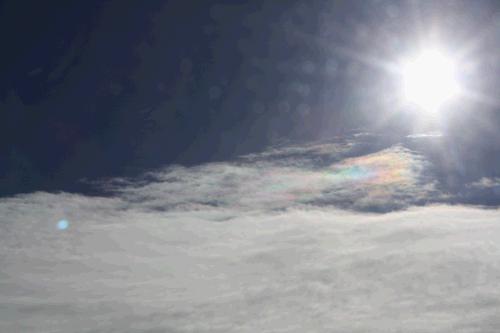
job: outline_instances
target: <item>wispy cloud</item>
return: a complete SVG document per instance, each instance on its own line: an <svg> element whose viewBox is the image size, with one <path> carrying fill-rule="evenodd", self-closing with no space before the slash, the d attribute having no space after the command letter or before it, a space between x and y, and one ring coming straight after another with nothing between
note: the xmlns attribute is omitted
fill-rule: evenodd
<svg viewBox="0 0 500 333"><path fill-rule="evenodd" d="M122 197L131 202L160 210L182 209L198 207L219 207L252 210L283 209L289 207L317 206L332 205L349 209L369 211L388 211L402 208L436 199L438 194L433 182L426 174L427 162L419 155L403 147L398 145L366 155L342 158L353 150L354 142L347 142L342 144L322 144L310 147L289 147L271 150L260 155L250 155L237 162L207 164L191 168L175 167L148 174L145 181L128 182L124 180L108 183L107 187L117 191Z"/></svg>
<svg viewBox="0 0 500 333"><path fill-rule="evenodd" d="M469 183L469 187L474 188L480 188L484 189L493 188L500 188L500 178L496 177L492 178L488 177L482 177L482 178L470 184Z"/></svg>

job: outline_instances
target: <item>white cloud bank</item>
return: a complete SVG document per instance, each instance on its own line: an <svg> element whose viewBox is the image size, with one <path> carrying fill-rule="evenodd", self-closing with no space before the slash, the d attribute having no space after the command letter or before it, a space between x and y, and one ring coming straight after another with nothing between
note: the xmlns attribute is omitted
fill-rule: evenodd
<svg viewBox="0 0 500 333"><path fill-rule="evenodd" d="M322 167L312 167L295 156L288 161L284 156L273 162L269 158L249 157L249 161L238 164L214 164L190 168L175 168L154 175L153 180L139 184L122 181L114 198L94 198L77 195L37 193L0 200L0 332L334 332L497 332L500 328L500 211L459 206L427 206L383 214L363 213L338 209L325 201L352 209L396 200L401 208L413 204L412 198L432 190L432 183L423 183L419 172L426 164L408 151L397 147L374 154L324 162ZM63 218L70 222L66 230L57 230L57 221Z"/></svg>

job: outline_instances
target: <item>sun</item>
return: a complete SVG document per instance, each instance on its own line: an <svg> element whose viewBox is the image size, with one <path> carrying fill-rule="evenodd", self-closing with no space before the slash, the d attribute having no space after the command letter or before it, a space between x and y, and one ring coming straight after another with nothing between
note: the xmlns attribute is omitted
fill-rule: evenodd
<svg viewBox="0 0 500 333"><path fill-rule="evenodd" d="M457 64L455 60L444 52L435 48L430 48L420 52L415 56L401 62L401 68L403 95L406 102L417 106L422 110L428 112L438 112L448 102L454 99L458 95L460 90L457 75Z"/></svg>

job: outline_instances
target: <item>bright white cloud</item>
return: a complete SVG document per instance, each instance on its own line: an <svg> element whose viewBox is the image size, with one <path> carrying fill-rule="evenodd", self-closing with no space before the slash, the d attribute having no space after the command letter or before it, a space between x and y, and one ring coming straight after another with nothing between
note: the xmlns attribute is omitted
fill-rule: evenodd
<svg viewBox="0 0 500 333"><path fill-rule="evenodd" d="M0 332L385 332L493 332L499 327L500 295L497 286L500 273L500 211L456 206L429 206L383 214L352 212L333 207L338 206L355 209L387 205L394 209L418 203L414 197L432 195L433 185L422 176L427 164L420 157L401 147L397 146L360 157L338 157L346 152L307 148L290 150L279 159L273 159L274 154L248 157L238 162L209 164L191 168L175 167L152 175L144 182L114 181L116 196L108 198L95 198L78 195L34 193L0 201ZM68 220L68 228L60 230L57 223L62 219ZM307 162L321 157L321 163Z"/></svg>

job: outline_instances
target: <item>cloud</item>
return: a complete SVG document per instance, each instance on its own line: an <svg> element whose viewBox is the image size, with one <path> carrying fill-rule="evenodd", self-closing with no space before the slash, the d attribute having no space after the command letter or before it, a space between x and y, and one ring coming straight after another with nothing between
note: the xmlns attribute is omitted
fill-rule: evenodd
<svg viewBox="0 0 500 333"><path fill-rule="evenodd" d="M333 206L350 210L372 212L387 212L417 205L444 203L481 205L495 207L500 206L500 192L497 185L499 177L495 177L495 161L486 166L479 164L470 151L457 149L457 144L450 137L433 135L414 137L393 138L389 136L362 133L306 144L282 144L261 153L247 155L232 161L204 164L193 167L174 166L145 174L142 178L130 179L116 179L99 185L106 190L114 192L133 203L144 203L150 209L166 210L209 206L252 210L283 209L288 207Z"/></svg>
<svg viewBox="0 0 500 333"><path fill-rule="evenodd" d="M469 183L469 187L474 188L488 189L489 188L496 188L500 187L500 178L495 178L483 177L480 179L470 184Z"/></svg>
<svg viewBox="0 0 500 333"><path fill-rule="evenodd" d="M206 164L188 168L177 166L146 174L140 179L114 179L100 185L114 193L106 197L92 197L74 194L38 192L0 200L0 331L11 332L425 332L493 332L499 327L500 295L496 284L500 273L499 210L438 204L424 205L425 201L438 203L442 195L429 172L429 162L420 154L399 144L368 153L360 141L345 140L305 146L288 146L226 162ZM67 221L66 228L58 228L61 220Z"/></svg>
<svg viewBox="0 0 500 333"><path fill-rule="evenodd" d="M290 146L280 149L276 148L261 154L248 155L235 162L214 163L188 168L178 166L147 174L142 181L118 180L108 183L105 187L114 190L131 203L140 203L151 209L163 210L211 207L220 207L253 210L284 209L288 207L327 206L331 205L354 210L384 212L438 200L441 194L435 188L434 180L426 175L428 164L420 155L400 145L394 146L360 156L348 157L356 153L358 142L349 141L338 143L324 143L308 146Z"/></svg>
<svg viewBox="0 0 500 333"><path fill-rule="evenodd" d="M423 207L380 215L357 213L322 207L253 212L216 208L162 212L131 207L121 199L86 198L78 195L36 193L3 201L0 205L2 257L0 331L47 332L236 332L297 332L384 332L402 330L406 332L484 332L499 325L496 315L500 309L500 296L496 289L500 258L498 210L442 206ZM69 221L67 230L58 230L57 222L62 216Z"/></svg>

